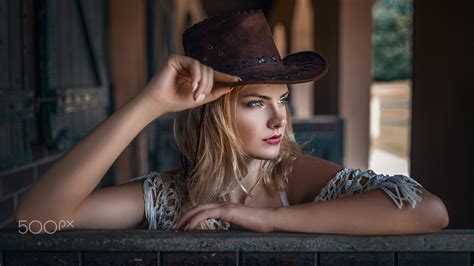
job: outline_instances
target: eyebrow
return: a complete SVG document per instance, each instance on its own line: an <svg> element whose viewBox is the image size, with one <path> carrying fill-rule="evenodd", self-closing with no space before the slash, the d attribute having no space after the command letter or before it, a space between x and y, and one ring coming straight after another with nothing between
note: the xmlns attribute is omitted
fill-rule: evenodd
<svg viewBox="0 0 474 266"><path fill-rule="evenodd" d="M258 94L254 93L246 95L243 97L242 98L252 97L256 97L266 100L271 100L271 98L265 95ZM286 91L283 95L280 96L280 99L286 96L288 96L289 92L290 91Z"/></svg>

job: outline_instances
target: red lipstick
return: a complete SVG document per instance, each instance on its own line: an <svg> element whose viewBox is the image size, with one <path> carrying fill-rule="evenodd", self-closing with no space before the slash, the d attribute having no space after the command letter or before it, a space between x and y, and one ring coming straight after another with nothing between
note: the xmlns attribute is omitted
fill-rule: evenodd
<svg viewBox="0 0 474 266"><path fill-rule="evenodd" d="M282 134L277 134L279 135L273 135L272 137L264 139L262 140L264 141L268 144L273 145L279 144L282 140Z"/></svg>

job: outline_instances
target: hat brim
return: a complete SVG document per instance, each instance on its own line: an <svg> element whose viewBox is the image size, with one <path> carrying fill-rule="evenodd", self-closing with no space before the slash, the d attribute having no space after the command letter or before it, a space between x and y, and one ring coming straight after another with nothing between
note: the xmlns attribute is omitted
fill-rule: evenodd
<svg viewBox="0 0 474 266"><path fill-rule="evenodd" d="M323 77L328 72L328 64L326 58L322 55L316 52L310 51L306 51L287 55L282 61L283 64L264 64L255 67L242 70L238 70L228 74L234 75L240 77L242 81L226 83L216 83L214 87L223 87L256 84L294 84L315 81Z"/></svg>

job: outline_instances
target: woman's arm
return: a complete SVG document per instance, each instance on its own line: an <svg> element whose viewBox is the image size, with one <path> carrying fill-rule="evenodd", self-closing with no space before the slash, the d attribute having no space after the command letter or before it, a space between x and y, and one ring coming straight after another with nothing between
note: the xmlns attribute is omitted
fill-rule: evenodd
<svg viewBox="0 0 474 266"><path fill-rule="evenodd" d="M41 221L70 218L82 203L98 184L108 169L119 155L143 128L156 117L165 112L155 105L152 99L140 94L135 98L100 124L88 135L67 152L42 176L28 190L20 199L16 211L16 219L33 219ZM154 108L156 112L150 112Z"/></svg>
<svg viewBox="0 0 474 266"><path fill-rule="evenodd" d="M403 209L398 209L391 199L380 189L370 191L343 198L339 198L322 202L312 202L276 209L273 216L273 231L280 231L346 234L362 235L409 234L435 232L446 227L449 222L447 211L442 201L434 195L423 189L422 200L414 209L408 204L404 204Z"/></svg>
<svg viewBox="0 0 474 266"><path fill-rule="evenodd" d="M413 208L407 203L400 210L387 195L380 188L370 191L343 198L339 198L321 202L312 202L278 208L258 208L235 203L205 204L194 208L181 217L175 229L193 230L200 222L210 218L220 219L250 230L261 232L281 231L294 232L365 235L381 235L427 233L439 231L448 225L449 219L445 206L439 198L423 189L423 200Z"/></svg>
<svg viewBox="0 0 474 266"><path fill-rule="evenodd" d="M440 199L423 188L422 200L414 209L406 201L400 210L388 195L380 189L352 195L348 197L329 200L321 202L312 202L322 189L343 167L320 158L307 155L303 155L294 162L293 169L289 177L289 188L288 195L292 206L275 210L274 221L275 230L288 231L353 234L394 234L432 232L439 230L447 226L449 220L446 208Z"/></svg>
<svg viewBox="0 0 474 266"><path fill-rule="evenodd" d="M250 230L262 232L280 231L363 235L384 234L403 234L435 232L447 226L449 220L446 208L440 199L426 190L422 189L422 200L413 208L405 201L401 210L386 193L380 189L376 189L342 198L338 198L320 202L313 202L321 190L343 167L328 161L313 156L303 155L294 162L293 169L288 178L289 182L288 194L291 206L279 208L257 208L234 203L212 204L207 204L196 207L181 217L176 229L194 229L199 222L209 218L221 219Z"/></svg>
<svg viewBox="0 0 474 266"><path fill-rule="evenodd" d="M93 219L94 215L91 210L98 212L109 209L114 202L109 197L115 193L119 197L121 192L136 190L137 184L118 188L103 190L88 198L107 170L126 147L145 126L165 112L173 112L188 109L212 101L229 92L229 88L212 89L214 80L232 82L238 78L216 72L195 60L184 56L172 55L143 91L136 97L100 124L90 133L67 152L42 176L33 184L19 200L15 214L17 220L37 220L41 222L49 220L55 221L74 217L78 210ZM96 221L81 221L86 228L89 224L97 224ZM206 96L200 101L196 101L200 93ZM111 215L110 220L116 217Z"/></svg>

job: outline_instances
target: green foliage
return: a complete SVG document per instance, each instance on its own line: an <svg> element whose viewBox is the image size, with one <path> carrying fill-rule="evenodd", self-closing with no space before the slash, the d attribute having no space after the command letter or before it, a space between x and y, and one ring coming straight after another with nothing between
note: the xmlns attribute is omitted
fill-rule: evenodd
<svg viewBox="0 0 474 266"><path fill-rule="evenodd" d="M373 9L374 29L373 37L374 51L374 77L376 81L385 81L411 79L412 65L412 23L413 5L412 0L378 0L375 4Z"/></svg>

